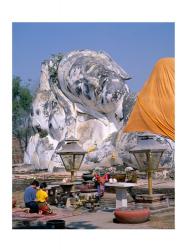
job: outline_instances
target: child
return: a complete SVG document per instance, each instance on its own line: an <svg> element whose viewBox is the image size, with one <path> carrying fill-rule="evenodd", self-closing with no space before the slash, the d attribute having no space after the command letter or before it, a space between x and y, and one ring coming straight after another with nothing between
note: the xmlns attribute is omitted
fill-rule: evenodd
<svg viewBox="0 0 187 250"><path fill-rule="evenodd" d="M50 208L47 203L48 195L46 191L47 184L44 182L40 184L40 188L37 192L36 195L37 203L39 208L39 212L42 214L51 214L52 212Z"/></svg>

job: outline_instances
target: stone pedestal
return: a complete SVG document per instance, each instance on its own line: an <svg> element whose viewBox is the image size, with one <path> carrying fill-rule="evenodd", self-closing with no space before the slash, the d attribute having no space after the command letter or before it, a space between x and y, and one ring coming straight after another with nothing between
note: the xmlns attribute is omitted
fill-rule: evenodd
<svg viewBox="0 0 187 250"><path fill-rule="evenodd" d="M162 194L153 194L151 195L147 194L143 194L141 195L136 195L136 203L137 203L143 207L146 207L150 209L151 210L155 210L169 207L169 203L167 198L166 195Z"/></svg>
<svg viewBox="0 0 187 250"><path fill-rule="evenodd" d="M137 184L131 183L118 182L116 183L105 183L106 188L107 187L111 187L115 188L116 192L116 208L127 207L127 189L131 187L137 186Z"/></svg>
<svg viewBox="0 0 187 250"><path fill-rule="evenodd" d="M20 141L14 136L12 138L12 161L13 165L15 165L23 163L23 152Z"/></svg>
<svg viewBox="0 0 187 250"><path fill-rule="evenodd" d="M126 190L118 188L116 188L116 208L125 207L127 207L127 195Z"/></svg>

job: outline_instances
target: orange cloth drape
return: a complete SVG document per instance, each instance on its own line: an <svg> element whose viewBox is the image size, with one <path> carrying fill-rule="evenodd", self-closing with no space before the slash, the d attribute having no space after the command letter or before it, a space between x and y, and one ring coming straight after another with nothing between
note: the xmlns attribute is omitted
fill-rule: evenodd
<svg viewBox="0 0 187 250"><path fill-rule="evenodd" d="M152 72L148 80L144 85L142 89L138 95L136 102L129 119L125 127L124 128L124 132L147 131L168 137L173 140L175 140L175 124L174 126L175 100L174 96L175 94L175 89L174 85L175 79L175 63L174 58L163 58L158 61L154 67Z"/></svg>

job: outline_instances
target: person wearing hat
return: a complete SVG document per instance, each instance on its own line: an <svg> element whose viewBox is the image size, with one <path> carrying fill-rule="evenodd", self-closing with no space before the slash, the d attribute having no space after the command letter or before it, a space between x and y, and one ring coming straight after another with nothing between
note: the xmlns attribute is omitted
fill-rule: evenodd
<svg viewBox="0 0 187 250"><path fill-rule="evenodd" d="M137 181L137 176L136 169L135 169L132 167L129 166L125 168L126 178L126 182L129 183L136 183Z"/></svg>

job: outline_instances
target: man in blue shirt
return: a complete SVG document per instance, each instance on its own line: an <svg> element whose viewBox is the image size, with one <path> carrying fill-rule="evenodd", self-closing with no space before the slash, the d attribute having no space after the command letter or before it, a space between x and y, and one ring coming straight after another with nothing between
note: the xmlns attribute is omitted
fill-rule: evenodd
<svg viewBox="0 0 187 250"><path fill-rule="evenodd" d="M26 188L24 194L24 198L25 206L28 208L30 208L29 212L32 213L37 213L39 212L39 208L37 203L36 200L36 190L38 186L39 188L39 182L35 180L34 180L29 187Z"/></svg>

